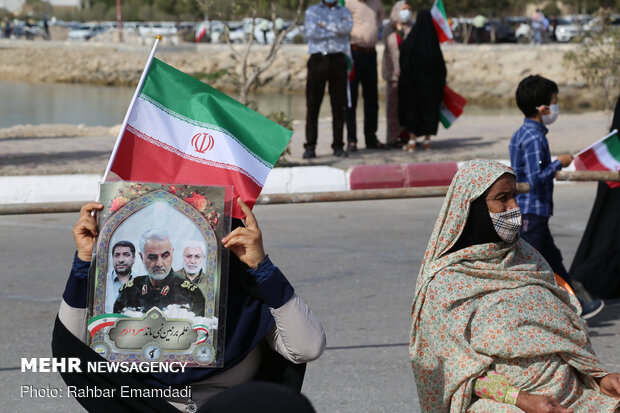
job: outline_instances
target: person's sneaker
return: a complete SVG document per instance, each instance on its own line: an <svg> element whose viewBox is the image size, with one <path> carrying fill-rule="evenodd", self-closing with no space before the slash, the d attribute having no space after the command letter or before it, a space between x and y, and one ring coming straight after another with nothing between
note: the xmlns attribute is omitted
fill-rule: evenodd
<svg viewBox="0 0 620 413"><path fill-rule="evenodd" d="M316 154L314 148L307 148L303 154L303 159L307 159L316 158Z"/></svg>
<svg viewBox="0 0 620 413"><path fill-rule="evenodd" d="M334 156L339 157L348 157L347 151L346 153L342 148L338 149L334 149L333 154Z"/></svg>
<svg viewBox="0 0 620 413"><path fill-rule="evenodd" d="M584 302L580 300L582 307L582 312L581 317L586 320L592 318L598 314L604 307L604 301L600 299L595 299L595 300Z"/></svg>

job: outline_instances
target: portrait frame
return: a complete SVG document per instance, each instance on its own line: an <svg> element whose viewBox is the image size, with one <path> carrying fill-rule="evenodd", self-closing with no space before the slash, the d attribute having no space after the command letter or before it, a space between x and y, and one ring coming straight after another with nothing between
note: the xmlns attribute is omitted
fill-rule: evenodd
<svg viewBox="0 0 620 413"><path fill-rule="evenodd" d="M223 366L228 267L228 250L222 247L221 240L230 230L233 186L222 187L118 181L100 184L100 198L104 208L97 215L99 229L90 277L88 328L88 345L109 361L140 362L180 362L199 367L219 367ZM123 263L117 268L112 249L121 244L133 247L131 264ZM190 272L184 251L189 251L187 245L200 246L202 257L198 274L196 264ZM153 245L163 245L161 254L155 262L151 257L158 254L150 253ZM119 289L115 288L121 278L125 278Z"/></svg>

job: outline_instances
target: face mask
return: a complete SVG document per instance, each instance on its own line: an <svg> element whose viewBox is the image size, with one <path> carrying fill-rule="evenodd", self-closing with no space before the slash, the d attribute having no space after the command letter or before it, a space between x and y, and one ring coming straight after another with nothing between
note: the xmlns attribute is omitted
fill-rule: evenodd
<svg viewBox="0 0 620 413"><path fill-rule="evenodd" d="M518 207L513 209L499 213L489 212L494 228L501 239L507 242L511 243L516 241L518 237L520 226L521 228L521 212Z"/></svg>
<svg viewBox="0 0 620 413"><path fill-rule="evenodd" d="M545 125L549 125L553 123L557 118L559 114L559 106L558 104L554 104L549 106L551 113L547 115L542 115L542 120Z"/></svg>
<svg viewBox="0 0 620 413"><path fill-rule="evenodd" d="M335 4L337 0L323 0L324 3L328 5L333 5Z"/></svg>
<svg viewBox="0 0 620 413"><path fill-rule="evenodd" d="M411 10L407 9L402 9L404 10L400 10L398 14L399 20L402 23L406 23L410 21L412 16L412 14Z"/></svg>

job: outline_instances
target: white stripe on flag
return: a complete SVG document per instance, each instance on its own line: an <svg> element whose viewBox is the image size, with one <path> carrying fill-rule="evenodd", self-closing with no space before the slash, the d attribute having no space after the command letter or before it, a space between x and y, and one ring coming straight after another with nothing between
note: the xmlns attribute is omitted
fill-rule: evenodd
<svg viewBox="0 0 620 413"><path fill-rule="evenodd" d="M450 124L453 124L454 122L457 118L447 107L443 101L441 102L440 109L441 113L443 114Z"/></svg>
<svg viewBox="0 0 620 413"><path fill-rule="evenodd" d="M181 116L172 116L144 99L140 98L136 102L129 119L128 124L142 133L151 137L164 145L159 147L170 146L181 152L210 163L220 163L229 166L241 167L248 172L262 187L271 169L264 164L245 148L238 143L235 139L220 131L197 126L181 120ZM213 148L202 153L198 152L192 143L192 138L201 133L207 133L213 137ZM207 145L206 141L203 147Z"/></svg>
<svg viewBox="0 0 620 413"><path fill-rule="evenodd" d="M608 169L612 171L620 170L620 166L615 158L611 155L607 149L607 146L603 143L598 143L592 148L596 155L600 163Z"/></svg>

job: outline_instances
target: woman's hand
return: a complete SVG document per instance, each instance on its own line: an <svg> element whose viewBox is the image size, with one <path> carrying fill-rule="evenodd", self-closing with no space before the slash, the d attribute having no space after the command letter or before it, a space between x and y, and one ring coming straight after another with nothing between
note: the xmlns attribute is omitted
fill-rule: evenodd
<svg viewBox="0 0 620 413"><path fill-rule="evenodd" d="M92 254L97 234L97 223L92 213L94 211L101 210L104 206L96 201L83 205L80 211L80 216L73 228L73 234L77 250L78 259L79 258L84 261L90 262L92 258Z"/></svg>
<svg viewBox="0 0 620 413"><path fill-rule="evenodd" d="M616 397L620 397L620 374L616 373L611 373L597 380L601 390L601 392L609 396Z"/></svg>
<svg viewBox="0 0 620 413"><path fill-rule="evenodd" d="M573 409L568 409L564 408L553 398L545 396L532 394L524 391L520 391L517 397L516 406L527 413L573 413Z"/></svg>
<svg viewBox="0 0 620 413"><path fill-rule="evenodd" d="M237 202L246 216L245 222L246 228L241 227L237 228L222 239L224 247L228 248L235 253L240 260L251 268L256 268L261 261L265 258L262 239L262 235L257 223L256 219L249 207L239 197Z"/></svg>

